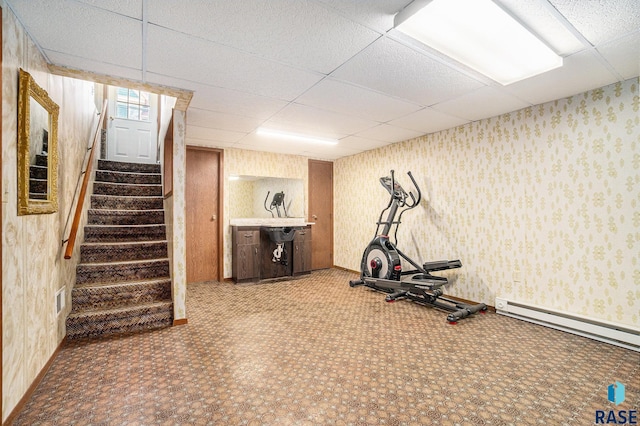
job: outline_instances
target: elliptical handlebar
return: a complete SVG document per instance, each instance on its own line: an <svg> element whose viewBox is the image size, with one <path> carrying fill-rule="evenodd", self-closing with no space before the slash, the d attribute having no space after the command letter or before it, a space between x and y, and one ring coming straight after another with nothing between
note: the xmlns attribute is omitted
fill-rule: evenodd
<svg viewBox="0 0 640 426"><path fill-rule="evenodd" d="M417 192L417 199L416 199L411 191L409 193L413 201L412 205L409 207L412 208L416 206L420 203L422 197L420 188L419 187L416 181L413 176L411 171L407 172L407 174L410 178Z"/></svg>
<svg viewBox="0 0 640 426"><path fill-rule="evenodd" d="M412 191L406 192L395 180L395 174L394 170L390 170L390 176L385 176L380 178L380 181L383 187L389 192L391 197L387 208L391 205L394 199L398 201L399 207L405 207L409 209L416 207L420 203L421 197L421 191L415 179L410 171L407 173L411 180L417 192L417 199ZM408 201L410 197L411 201Z"/></svg>

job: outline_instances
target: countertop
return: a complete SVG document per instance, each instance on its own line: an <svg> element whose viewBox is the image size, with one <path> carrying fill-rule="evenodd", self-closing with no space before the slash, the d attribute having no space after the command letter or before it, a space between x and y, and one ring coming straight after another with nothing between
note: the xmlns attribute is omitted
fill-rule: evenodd
<svg viewBox="0 0 640 426"><path fill-rule="evenodd" d="M230 226L261 226L284 227L302 226L313 225L315 222L307 222L305 218L238 218L230 220Z"/></svg>

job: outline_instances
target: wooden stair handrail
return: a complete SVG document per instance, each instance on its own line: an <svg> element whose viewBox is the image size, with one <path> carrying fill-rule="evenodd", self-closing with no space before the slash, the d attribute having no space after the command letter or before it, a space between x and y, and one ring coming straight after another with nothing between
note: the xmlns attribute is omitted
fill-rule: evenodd
<svg viewBox="0 0 640 426"><path fill-rule="evenodd" d="M77 232L79 227L79 223L82 215L83 206L90 177L96 145L97 141L100 139L102 129L107 111L108 100L105 98L99 120L91 147L89 148L91 151L87 162L79 195L77 202L74 216L70 232L69 237L66 241L67 245L64 256L65 259L70 259L72 255L75 244Z"/></svg>

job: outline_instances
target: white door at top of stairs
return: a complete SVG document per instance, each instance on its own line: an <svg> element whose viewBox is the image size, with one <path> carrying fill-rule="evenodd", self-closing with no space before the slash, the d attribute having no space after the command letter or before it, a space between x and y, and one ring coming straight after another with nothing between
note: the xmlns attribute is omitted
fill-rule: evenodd
<svg viewBox="0 0 640 426"><path fill-rule="evenodd" d="M157 132L158 96L148 92L120 87L111 86L108 91L109 105L109 118L107 128L107 159L115 161L141 163L157 163Z"/></svg>

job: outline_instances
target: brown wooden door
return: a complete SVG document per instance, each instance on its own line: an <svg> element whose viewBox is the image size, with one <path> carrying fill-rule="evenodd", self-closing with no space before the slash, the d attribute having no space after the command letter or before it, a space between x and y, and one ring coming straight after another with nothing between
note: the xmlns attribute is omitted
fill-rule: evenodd
<svg viewBox="0 0 640 426"><path fill-rule="evenodd" d="M220 196L220 151L193 147L186 147L186 188L185 192L186 218L186 267L187 283L215 280L219 280L219 224L221 220L219 204Z"/></svg>
<svg viewBox="0 0 640 426"><path fill-rule="evenodd" d="M333 163L325 161L309 160L309 221L316 223L312 227L312 238L311 242L312 254L312 270L328 268L333 267Z"/></svg>

